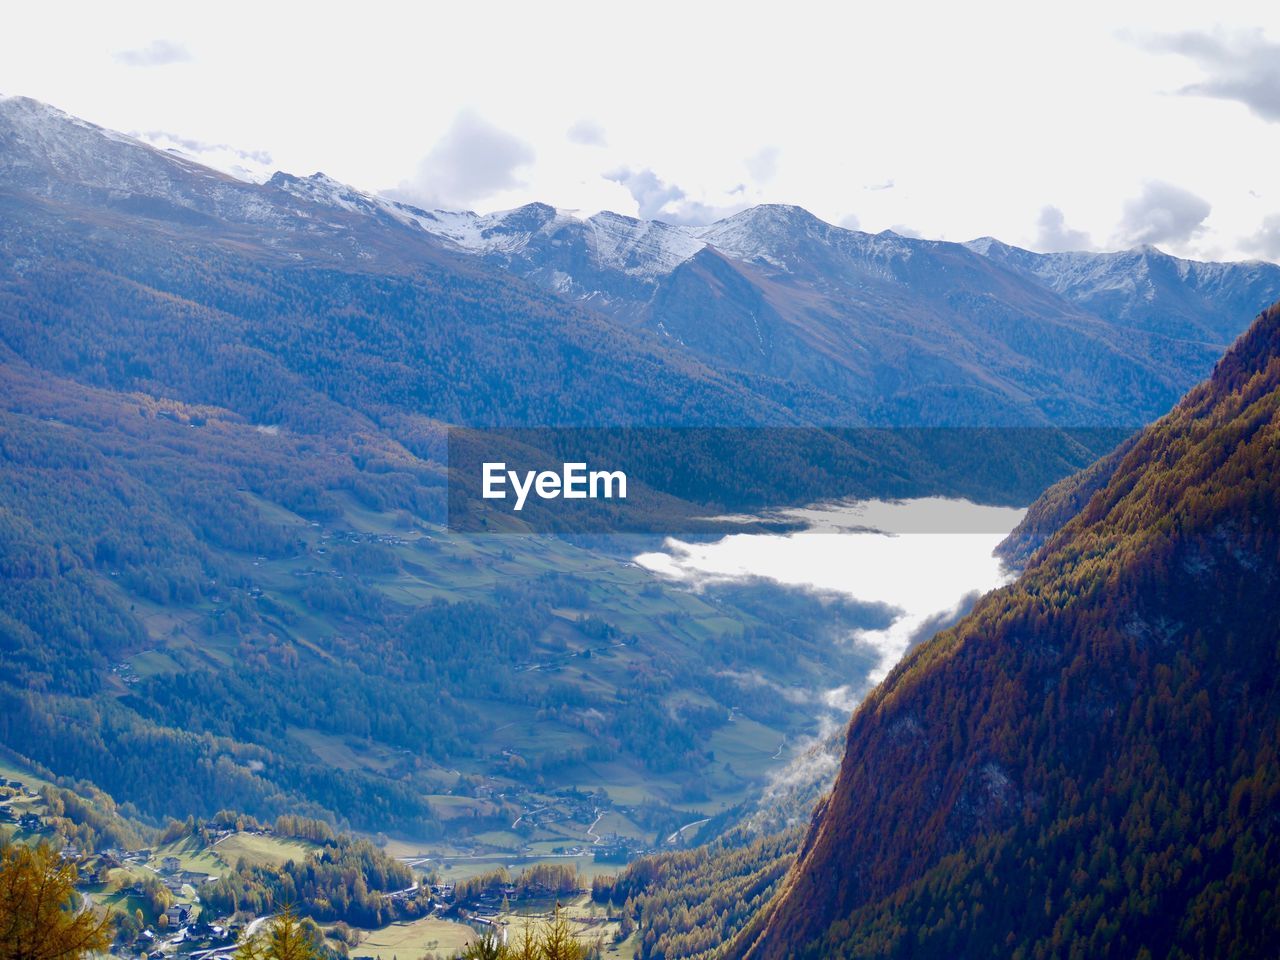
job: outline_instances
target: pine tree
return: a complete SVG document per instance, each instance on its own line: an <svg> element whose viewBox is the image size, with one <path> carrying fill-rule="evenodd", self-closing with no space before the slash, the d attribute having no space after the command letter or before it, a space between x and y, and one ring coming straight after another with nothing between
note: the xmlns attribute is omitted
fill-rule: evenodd
<svg viewBox="0 0 1280 960"><path fill-rule="evenodd" d="M461 960L510 960L512 954L495 931L491 929L486 931L478 938L468 945L460 955Z"/></svg>
<svg viewBox="0 0 1280 960"><path fill-rule="evenodd" d="M541 947L530 922L526 920L523 926L520 938L514 946L508 949L508 953L511 960L541 960L542 956Z"/></svg>
<svg viewBox="0 0 1280 960"><path fill-rule="evenodd" d="M563 913L561 905L557 903L552 921L543 933L541 944L542 956L545 960L583 960L584 952L576 938L569 922Z"/></svg>
<svg viewBox="0 0 1280 960"><path fill-rule="evenodd" d="M320 954L292 904L286 904L281 911L271 922L270 931L265 936L260 933L244 940L237 949L236 960L320 960Z"/></svg>
<svg viewBox="0 0 1280 960"><path fill-rule="evenodd" d="M72 906L76 898L74 887L79 872L73 864L63 862L52 849L44 845L36 847L9 845L0 848L0 960L78 960L92 953L105 951L110 944L110 919L96 915L90 910L74 910Z"/></svg>

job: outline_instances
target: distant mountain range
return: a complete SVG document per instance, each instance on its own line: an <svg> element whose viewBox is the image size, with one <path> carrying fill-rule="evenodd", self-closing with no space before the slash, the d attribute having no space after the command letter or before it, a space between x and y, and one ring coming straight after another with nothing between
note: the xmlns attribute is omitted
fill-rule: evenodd
<svg viewBox="0 0 1280 960"><path fill-rule="evenodd" d="M455 248L615 318L623 325L658 333L706 363L740 373L781 378L835 394L873 424L972 424L1049 422L1091 425L1144 422L1167 407L1209 367L1241 329L1240 322L1280 295L1280 268L1268 262L1200 263L1174 258L1150 246L1117 253L1036 254L987 238L959 244L904 237L889 231L874 235L829 225L797 206L761 205L701 228L603 213L581 219L541 203L489 215L416 210L357 193L319 174L305 179L277 174L270 183L318 203L394 211Z"/></svg>
<svg viewBox="0 0 1280 960"><path fill-rule="evenodd" d="M917 648L853 714L843 765L831 795L821 803L779 900L727 955L754 958L1053 956L1178 957L1269 957L1280 938L1280 916L1273 905L1280 874L1275 824L1280 816L1280 670L1280 569L1280 309L1267 310L1199 386L1169 414L1088 472L1051 491L1012 540L1014 551L1032 557L1020 580L983 598L969 617Z"/></svg>
<svg viewBox="0 0 1280 960"><path fill-rule="evenodd" d="M235 313L231 299L175 281L174 257L202 258L204 246L280 277L318 268L399 285L423 271L467 279L475 288L462 299L534 298L539 306L509 310L501 330L429 322L439 347L467 356L466 342L484 339L470 366L491 388L512 368L542 365L537 388L504 383L515 417L528 422L696 422L915 425L1140 425L1159 415L1208 370L1248 318L1280 295L1280 267L1270 263L1204 264L1176 259L1151 248L1116 253L1036 254L986 239L960 244L846 230L823 222L796 206L759 206L704 227L686 227L604 213L580 219L539 203L491 215L424 210L357 190L326 177L277 174L263 184L243 182L23 98L0 100L0 194L9 223L1 240L11 255L10 281L39 296L33 273L62 256L104 267L94 249L133 247L116 274L138 284L160 280L167 293ZM475 399L432 406L431 414L463 421L495 416L489 401ZM387 317L392 308L355 282L344 291L353 307ZM607 394L616 399L575 409L571 397ZM460 374L453 372L427 392L450 394ZM351 349L376 356L378 340L361 337ZM653 366L652 385L640 386L636 370ZM548 358L572 354L579 359L560 369ZM564 319L532 322L530 315L549 311ZM512 286L502 275L533 285Z"/></svg>

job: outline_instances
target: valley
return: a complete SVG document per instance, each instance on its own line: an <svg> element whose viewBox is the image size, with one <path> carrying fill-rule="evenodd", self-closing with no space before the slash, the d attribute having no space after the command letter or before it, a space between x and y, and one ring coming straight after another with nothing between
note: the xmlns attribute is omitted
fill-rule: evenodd
<svg viewBox="0 0 1280 960"><path fill-rule="evenodd" d="M1147 817L1205 829L1168 835L1190 850L1218 816L1169 785L1182 776L1231 787L1229 834L1254 852L1273 770L1245 730L1267 711L1268 670L1242 675L1251 637L1269 638L1255 597L1269 597L1275 309L1247 324L1280 294L1280 266L1182 260L1145 245L1110 253L1035 253L985 238L961 244L834 226L793 205L760 204L697 226L533 204L489 214L427 209L316 176L241 180L22 97L0 98L0 847L48 845L80 872L78 904L115 913L118 954L225 960L238 937L296 906L307 934L335 957L447 957L485 931L565 920L593 955L648 958L834 956L833 950L989 942L989 931L947 904L1025 881L1122 952L1149 936L1144 903L1107 899L1108 916L1140 917L1120 935L1059 875L1017 873L1087 836L1075 804L1084 790L1094 819L1117 812L1098 778L1116 776ZM459 515L468 450L511 450L493 462L580 461L575 443L615 456L630 488L590 522L555 523L557 503L521 499L520 515ZM1254 883L1246 867L1227 869L1219 831L1212 860L1148 848L1149 832L1126 821L1126 878L1136 849L1216 883ZM1079 853L1075 866L1111 896L1120 868ZM1010 910L1000 921L1041 943L1066 934ZM1156 718L1193 733L1194 748L1158 738ZM1231 641L1222 665L1204 657L1219 633ZM1163 793L1138 798L1151 771Z"/></svg>

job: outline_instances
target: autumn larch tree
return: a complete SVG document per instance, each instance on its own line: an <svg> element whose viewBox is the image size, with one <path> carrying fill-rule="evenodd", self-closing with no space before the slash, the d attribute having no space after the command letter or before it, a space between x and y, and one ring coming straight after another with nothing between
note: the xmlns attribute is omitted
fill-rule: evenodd
<svg viewBox="0 0 1280 960"><path fill-rule="evenodd" d="M0 846L0 960L78 960L92 953L105 951L110 945L111 920L86 908L79 908L75 889L79 872L73 863L65 862L47 844L33 847L8 844Z"/></svg>

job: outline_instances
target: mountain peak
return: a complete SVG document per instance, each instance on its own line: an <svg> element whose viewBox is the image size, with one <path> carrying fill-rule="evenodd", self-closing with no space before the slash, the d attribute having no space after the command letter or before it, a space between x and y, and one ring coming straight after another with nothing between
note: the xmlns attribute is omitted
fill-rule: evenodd
<svg viewBox="0 0 1280 960"><path fill-rule="evenodd" d="M797 204L765 203L753 206L716 222L703 229L712 230L725 224L752 224L759 228L767 227L776 228L800 228L818 225L825 227L831 226Z"/></svg>
<svg viewBox="0 0 1280 960"><path fill-rule="evenodd" d="M1007 254L1018 249L991 236L987 235L964 242L962 245L974 252L993 259Z"/></svg>
<svg viewBox="0 0 1280 960"><path fill-rule="evenodd" d="M12 126L37 135L46 142L60 138L70 131L93 133L105 139L135 143L139 143L132 138L81 119L47 103L25 96L0 96L0 118L9 122Z"/></svg>
<svg viewBox="0 0 1280 960"><path fill-rule="evenodd" d="M481 219L489 221L486 230L507 232L518 231L536 231L561 218L562 214L554 206L541 202L532 202L512 209L495 213Z"/></svg>
<svg viewBox="0 0 1280 960"><path fill-rule="evenodd" d="M51 119L83 123L85 121L77 121L70 114L42 101L22 95L0 95L0 112L11 116L24 115L34 118L43 117Z"/></svg>
<svg viewBox="0 0 1280 960"><path fill-rule="evenodd" d="M386 207L387 203L369 195L322 172L317 172L304 178L278 170L267 182L267 186L277 189L294 197L324 206L360 213L374 213Z"/></svg>
<svg viewBox="0 0 1280 960"><path fill-rule="evenodd" d="M747 209L697 230L693 233L725 253L743 260L766 263L781 269L788 269L788 261L795 259L799 247L810 237L825 237L836 229L800 206L787 204L762 204Z"/></svg>

